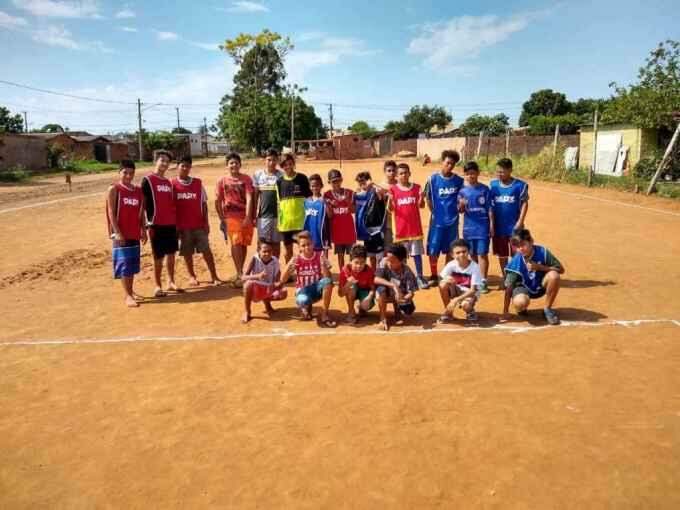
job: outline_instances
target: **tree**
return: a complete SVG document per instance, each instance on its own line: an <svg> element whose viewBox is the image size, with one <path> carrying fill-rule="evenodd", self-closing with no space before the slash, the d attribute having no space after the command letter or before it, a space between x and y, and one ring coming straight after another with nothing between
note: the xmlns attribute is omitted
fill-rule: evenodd
<svg viewBox="0 0 680 510"><path fill-rule="evenodd" d="M377 131L376 129L370 126L367 122L363 121L356 121L348 128L352 133L357 134L365 138L369 138L374 135Z"/></svg>
<svg viewBox="0 0 680 510"><path fill-rule="evenodd" d="M0 106L0 133L22 133L24 130L24 125L23 119L20 114L11 115L13 114L7 108Z"/></svg>
<svg viewBox="0 0 680 510"><path fill-rule="evenodd" d="M550 135L554 134L556 125L559 124L559 134L574 134L578 132L579 127L584 121L583 116L572 113L556 116L548 116L540 115L534 116L529 119L529 135Z"/></svg>
<svg viewBox="0 0 680 510"><path fill-rule="evenodd" d="M178 127L172 129L171 133L176 134L191 134L192 132L188 129L182 127Z"/></svg>
<svg viewBox="0 0 680 510"><path fill-rule="evenodd" d="M162 149L174 151L182 144L182 140L171 133L166 131L160 131L152 132L142 131L142 139L145 150L145 152L153 153L153 151Z"/></svg>
<svg viewBox="0 0 680 510"><path fill-rule="evenodd" d="M488 136L498 136L505 133L509 126L509 119L507 115L501 113L494 116L491 116L476 114L469 116L459 128L462 134L466 136L477 136L482 130Z"/></svg>
<svg viewBox="0 0 680 510"><path fill-rule="evenodd" d="M444 107L436 106L421 105L423 106L413 106L404 116L402 121L390 121L385 126L386 130L393 132L395 139L405 139L417 137L420 133L427 133L435 126L443 130L453 119Z"/></svg>
<svg viewBox="0 0 680 510"><path fill-rule="evenodd" d="M608 109L606 118L613 121L628 122L643 128L664 128L668 130L674 129L673 112L680 112L680 41L666 40L652 50L643 67L638 70L638 82L627 87L620 86L614 82L609 85L615 90L615 96Z"/></svg>
<svg viewBox="0 0 680 510"><path fill-rule="evenodd" d="M548 89L543 89L531 94L529 100L524 103L522 108L522 112L519 119L519 126L527 126L530 118L537 115L552 116L565 114L570 112L570 104L565 94Z"/></svg>
<svg viewBox="0 0 680 510"><path fill-rule="evenodd" d="M62 133L65 131L63 127L61 125L57 124L45 124L40 130L40 132L47 133Z"/></svg>

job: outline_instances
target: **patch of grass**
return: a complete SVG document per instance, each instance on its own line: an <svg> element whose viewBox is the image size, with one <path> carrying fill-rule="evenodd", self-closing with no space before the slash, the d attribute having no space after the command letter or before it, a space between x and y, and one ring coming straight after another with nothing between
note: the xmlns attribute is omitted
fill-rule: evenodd
<svg viewBox="0 0 680 510"><path fill-rule="evenodd" d="M119 166L118 163L104 163L92 160L70 160L65 164L61 170L77 174L88 174L99 173L117 170Z"/></svg>
<svg viewBox="0 0 680 510"><path fill-rule="evenodd" d="M13 183L17 183L22 182L29 179L30 175L27 171L20 167L13 167L4 171L0 171L0 182Z"/></svg>

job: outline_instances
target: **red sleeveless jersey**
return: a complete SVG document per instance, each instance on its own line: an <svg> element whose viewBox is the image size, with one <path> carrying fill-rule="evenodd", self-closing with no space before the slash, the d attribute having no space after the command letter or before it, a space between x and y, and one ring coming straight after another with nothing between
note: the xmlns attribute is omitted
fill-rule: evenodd
<svg viewBox="0 0 680 510"><path fill-rule="evenodd" d="M114 209L120 232L122 236L125 240L139 240L141 236L141 221L142 191L140 187L136 186L129 188L119 183L113 184L117 191L117 197L116 204ZM108 207L106 207L106 212L109 235L113 235L113 230L109 213Z"/></svg>
<svg viewBox="0 0 680 510"><path fill-rule="evenodd" d="M151 186L154 209L154 217L149 219L151 225L164 226L172 226L176 225L176 208L175 204L172 184L170 180L152 173L145 177Z"/></svg>
<svg viewBox="0 0 680 510"><path fill-rule="evenodd" d="M296 288L303 288L318 282L322 277L322 271L321 252L315 252L313 257L309 258L309 259L300 254L296 256L294 265L296 273Z"/></svg>
<svg viewBox="0 0 680 510"><path fill-rule="evenodd" d="M356 233L355 226L351 210L351 205L353 201L353 193L349 190L343 188L343 196L339 198L330 190L324 194L324 199L331 204L332 216L330 220L331 240L333 244L340 245L353 245L356 241Z"/></svg>
<svg viewBox="0 0 680 510"><path fill-rule="evenodd" d="M420 202L420 186L417 184L412 184L411 190L402 190L396 185L391 186L390 191L394 205L393 222L394 222L393 229L395 241L401 241L422 239L423 235L420 213L419 200Z"/></svg>
<svg viewBox="0 0 680 510"><path fill-rule="evenodd" d="M203 189L201 180L197 178L190 178L188 185L183 183L177 177L172 180L176 210L177 220L176 226L178 230L203 228L205 224L203 212Z"/></svg>

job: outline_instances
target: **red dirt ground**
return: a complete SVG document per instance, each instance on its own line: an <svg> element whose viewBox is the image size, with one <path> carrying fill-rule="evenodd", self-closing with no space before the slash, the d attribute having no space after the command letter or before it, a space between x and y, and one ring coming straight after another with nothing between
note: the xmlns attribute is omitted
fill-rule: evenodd
<svg viewBox="0 0 680 510"><path fill-rule="evenodd" d="M680 297L680 204L658 198L533 182L528 223L538 241L550 247L568 268L557 306L565 325L544 329L539 305L526 321L517 320L499 328L502 295L497 290L481 299L479 328L433 327L441 306L435 290L421 291L416 298L418 310L413 322L384 334L377 333L375 312L356 327L342 326L332 332L293 320L293 300L286 300L270 323L255 304L255 321L241 326L242 299L234 289L205 287L161 300L148 299L138 310L123 309L120 288L110 277L110 248L103 217L105 178L81 191L82 198L21 209L24 205L73 197L56 188L33 200L0 193L0 294L4 311L0 334L0 508L198 508L680 508ZM234 271L213 217L212 245L222 277ZM381 160L343 163L346 185L360 169L381 177ZM148 254L136 290L147 297L153 291ZM195 169L210 190L225 168L202 166ZM331 162L301 162L300 171L326 173ZM431 170L414 162L414 181L422 183ZM333 317L343 319L344 304L334 297ZM186 283L186 271L179 265L179 281ZM494 260L490 274L499 274Z"/></svg>

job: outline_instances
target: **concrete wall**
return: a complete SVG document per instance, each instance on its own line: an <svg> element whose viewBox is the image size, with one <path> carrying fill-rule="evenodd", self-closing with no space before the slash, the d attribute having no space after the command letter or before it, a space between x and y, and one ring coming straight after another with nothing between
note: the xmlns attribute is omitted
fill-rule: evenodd
<svg viewBox="0 0 680 510"><path fill-rule="evenodd" d="M643 129L628 125L615 124L598 127L598 133L620 133L622 136L622 144L629 147L627 162L628 168L632 168L639 160L647 155L658 147L658 134L656 130L652 129ZM593 147L594 135L592 126L585 126L581 128L579 151L579 169L588 169L592 166L593 156Z"/></svg>
<svg viewBox="0 0 680 510"><path fill-rule="evenodd" d="M111 163L117 163L124 159L129 159L128 146L126 143L110 143L109 146L109 158Z"/></svg>
<svg viewBox="0 0 680 510"><path fill-rule="evenodd" d="M342 135L344 136L333 137L333 143L336 160L337 159L349 160L370 158L375 156L371 140L366 140L362 137L358 135Z"/></svg>
<svg viewBox="0 0 680 510"><path fill-rule="evenodd" d="M520 136L511 136L509 142L509 157L518 156L531 156L539 154L545 147L553 145L554 141L553 135L522 135ZM483 137L479 157L494 156L505 156L506 136L498 136L496 137ZM467 137L463 158L468 160L475 158L479 142L479 137ZM559 143L566 146L579 146L579 135L560 135L559 139Z"/></svg>
<svg viewBox="0 0 680 510"><path fill-rule="evenodd" d="M417 139L417 156L421 157L425 154L429 155L433 161L439 161L441 158L441 153L445 150L455 150L462 154L465 147L466 141L466 137L453 137L451 138L443 138Z"/></svg>
<svg viewBox="0 0 680 510"><path fill-rule="evenodd" d="M409 151L417 154L417 144L418 140L414 138L413 139L401 140L394 140L392 144L392 155L402 151Z"/></svg>
<svg viewBox="0 0 680 510"><path fill-rule="evenodd" d="M29 170L40 170L47 167L47 145L46 140L38 137L34 137L9 134L4 134L0 136L0 171L19 166Z"/></svg>

